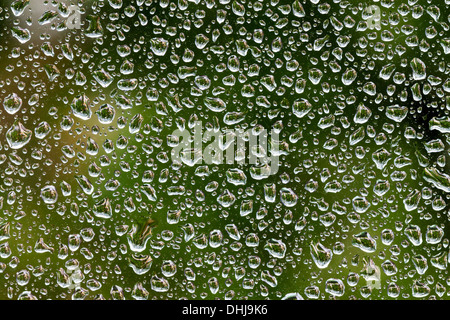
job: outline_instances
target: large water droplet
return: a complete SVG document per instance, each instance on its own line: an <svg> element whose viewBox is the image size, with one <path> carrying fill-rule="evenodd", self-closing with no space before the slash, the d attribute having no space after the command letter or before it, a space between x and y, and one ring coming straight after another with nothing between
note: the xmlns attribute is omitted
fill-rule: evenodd
<svg viewBox="0 0 450 320"><path fill-rule="evenodd" d="M21 148L30 142L32 135L32 131L26 128L25 127L18 119L16 119L13 124L7 132L6 135L6 139L9 145L12 149L19 149Z"/></svg>

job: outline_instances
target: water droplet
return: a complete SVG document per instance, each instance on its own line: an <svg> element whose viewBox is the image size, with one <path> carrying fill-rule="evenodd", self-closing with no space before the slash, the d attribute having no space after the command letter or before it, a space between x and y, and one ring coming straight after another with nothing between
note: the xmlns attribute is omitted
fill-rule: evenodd
<svg viewBox="0 0 450 320"><path fill-rule="evenodd" d="M16 119L13 124L7 132L6 135L6 139L9 145L12 149L20 149L31 141L32 133L32 131L26 128L25 127L18 119Z"/></svg>
<svg viewBox="0 0 450 320"><path fill-rule="evenodd" d="M4 100L3 101L4 110L10 114L14 114L17 112L18 112L22 105L22 99L15 93L11 93L10 95L6 96Z"/></svg>
<svg viewBox="0 0 450 320"><path fill-rule="evenodd" d="M44 187L41 189L41 197L45 204L51 204L56 203L56 202L58 198L58 194L56 189L53 185L49 185Z"/></svg>

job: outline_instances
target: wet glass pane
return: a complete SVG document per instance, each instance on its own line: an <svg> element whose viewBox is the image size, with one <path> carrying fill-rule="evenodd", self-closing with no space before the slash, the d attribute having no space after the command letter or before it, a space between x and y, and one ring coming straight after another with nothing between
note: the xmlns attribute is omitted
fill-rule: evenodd
<svg viewBox="0 0 450 320"><path fill-rule="evenodd" d="M3 0L0 15L0 299L267 299L448 299L449 211L450 174L447 162L450 140L450 20L450 0L383 0L379 1L333 0Z"/></svg>

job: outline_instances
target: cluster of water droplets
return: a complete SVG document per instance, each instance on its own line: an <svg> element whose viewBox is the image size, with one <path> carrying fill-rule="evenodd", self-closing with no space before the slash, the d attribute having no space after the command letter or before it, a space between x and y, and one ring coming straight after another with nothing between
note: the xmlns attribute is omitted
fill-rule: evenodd
<svg viewBox="0 0 450 320"><path fill-rule="evenodd" d="M448 298L448 196L450 185L447 160L450 128L450 69L447 58L450 53L449 1L391 0L375 1L381 17L371 15L367 2L336 0L185 0L81 1L75 12L63 1L14 0L10 6L0 7L1 36L0 119L0 271L6 291L1 294L10 299L225 299ZM252 153L275 153L281 158L277 172L271 175L266 164L204 164L198 149L183 150L182 161L172 161L171 150L181 142L172 134L176 129L193 133L196 121L202 121L204 131L248 130L279 133L278 149L235 151L236 159L245 159ZM70 19L75 13L82 23L75 29Z"/></svg>

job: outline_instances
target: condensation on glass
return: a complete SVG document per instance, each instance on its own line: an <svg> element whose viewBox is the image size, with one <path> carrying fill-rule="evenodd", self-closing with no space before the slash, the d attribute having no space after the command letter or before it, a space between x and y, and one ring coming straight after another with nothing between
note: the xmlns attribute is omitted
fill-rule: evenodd
<svg viewBox="0 0 450 320"><path fill-rule="evenodd" d="M82 0L6 0L0 8L0 267L1 299L448 299L448 268L450 175L447 161L450 139L450 38L450 0L355 1L351 0Z"/></svg>

